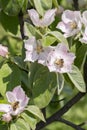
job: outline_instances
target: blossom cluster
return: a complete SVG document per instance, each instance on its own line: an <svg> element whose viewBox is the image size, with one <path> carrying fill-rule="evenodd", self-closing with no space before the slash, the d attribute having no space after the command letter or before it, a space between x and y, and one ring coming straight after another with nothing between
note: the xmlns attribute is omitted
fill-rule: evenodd
<svg viewBox="0 0 87 130"><path fill-rule="evenodd" d="M23 112L28 103L29 99L25 94L25 93L21 87L22 86L18 86L14 88L13 91L8 91L6 92L6 96L8 100L9 104L0 104L0 112L4 112L5 114L2 115L2 120L6 122L8 122L12 120L12 116L16 116L20 114L22 112Z"/></svg>
<svg viewBox="0 0 87 130"><path fill-rule="evenodd" d="M80 34L81 37L82 35L82 37L78 39L83 43L86 43L87 45L87 11L84 11L81 16L81 12L79 11L77 11L65 10L62 15L62 21L58 23L57 28L61 30L64 34L64 35L66 38L69 37L74 36Z"/></svg>
<svg viewBox="0 0 87 130"><path fill-rule="evenodd" d="M27 40L25 42L26 56L24 61L32 61L30 62L38 61L38 63L43 64L41 65L47 66L50 72L55 72L64 73L69 72L71 71L71 67L73 62L75 58L75 55L74 54L69 52L65 44L64 43L60 43L56 46L53 46L43 47L43 45L42 45L40 40L36 40L36 38L34 37L32 37Z"/></svg>

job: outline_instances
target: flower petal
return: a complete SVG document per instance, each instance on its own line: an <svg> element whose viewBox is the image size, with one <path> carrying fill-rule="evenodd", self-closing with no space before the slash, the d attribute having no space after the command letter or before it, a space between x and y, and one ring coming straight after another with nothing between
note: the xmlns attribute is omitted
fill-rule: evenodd
<svg viewBox="0 0 87 130"><path fill-rule="evenodd" d="M47 11L44 16L41 23L41 26L45 26L45 27L50 25L54 20L55 14L57 10L55 9L51 9Z"/></svg>
<svg viewBox="0 0 87 130"><path fill-rule="evenodd" d="M0 112L5 112L6 113L10 112L11 108L12 109L11 105L7 104L0 104Z"/></svg>
<svg viewBox="0 0 87 130"><path fill-rule="evenodd" d="M13 92L8 91L7 93L6 91L6 96L8 100L8 102L12 103L16 101L16 98L14 94L13 93Z"/></svg>
<svg viewBox="0 0 87 130"><path fill-rule="evenodd" d="M39 16L36 10L32 9L30 10L28 10L28 15L29 13L30 18L35 26L39 27L40 25L39 20Z"/></svg>
<svg viewBox="0 0 87 130"><path fill-rule="evenodd" d="M22 86L18 86L14 88L13 91L14 96L15 94L16 99L20 100L24 99L25 95L25 93L21 87Z"/></svg>

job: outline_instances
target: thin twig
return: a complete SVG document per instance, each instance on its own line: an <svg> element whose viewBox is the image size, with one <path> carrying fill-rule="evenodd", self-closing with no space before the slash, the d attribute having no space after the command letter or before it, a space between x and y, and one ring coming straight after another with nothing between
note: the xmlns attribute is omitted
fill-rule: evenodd
<svg viewBox="0 0 87 130"><path fill-rule="evenodd" d="M75 129L76 130L85 130L85 129L80 127L80 126L73 123L62 118L61 118L57 121L59 121Z"/></svg>
<svg viewBox="0 0 87 130"><path fill-rule="evenodd" d="M24 31L24 22L23 17L23 13L24 12L20 11L18 17L19 19L20 29L22 40L25 38Z"/></svg>
<svg viewBox="0 0 87 130"><path fill-rule="evenodd" d="M66 103L60 110L55 113L50 117L46 119L46 123L42 122L42 121L37 124L36 130L39 130L52 123L53 122L55 121L53 120L59 120L62 115L64 115L64 113L65 113L75 104L87 93L83 93L79 92L79 93Z"/></svg>

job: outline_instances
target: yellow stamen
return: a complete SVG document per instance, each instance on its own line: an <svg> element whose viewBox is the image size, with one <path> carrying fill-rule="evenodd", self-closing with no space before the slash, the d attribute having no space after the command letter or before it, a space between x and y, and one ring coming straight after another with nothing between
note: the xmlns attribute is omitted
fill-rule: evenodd
<svg viewBox="0 0 87 130"><path fill-rule="evenodd" d="M64 61L63 59L56 59L55 62L55 64L59 66L61 69L63 67Z"/></svg>

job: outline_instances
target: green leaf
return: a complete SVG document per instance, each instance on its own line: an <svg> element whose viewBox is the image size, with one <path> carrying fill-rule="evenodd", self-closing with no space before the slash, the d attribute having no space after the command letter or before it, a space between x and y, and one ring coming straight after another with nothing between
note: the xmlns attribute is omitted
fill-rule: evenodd
<svg viewBox="0 0 87 130"><path fill-rule="evenodd" d="M8 76L11 75L12 71L10 67L9 68L8 64L4 64L0 69L0 91L1 95L3 95L4 96L7 89L7 85L8 85L10 77Z"/></svg>
<svg viewBox="0 0 87 130"><path fill-rule="evenodd" d="M56 74L52 72L51 74L47 68L43 66L43 67L40 68L36 73L34 77L33 86L32 92L33 96L33 100L35 104L41 108L43 108L47 106L51 100L55 92L57 85L57 83Z"/></svg>
<svg viewBox="0 0 87 130"><path fill-rule="evenodd" d="M41 0L41 2L42 6L45 10L53 8L52 7L52 0Z"/></svg>
<svg viewBox="0 0 87 130"><path fill-rule="evenodd" d="M59 42L64 43L68 46L68 43L66 39L63 35L64 34L59 33L61 32L55 31L50 31L52 32L47 32L46 36L47 35L49 34L55 37Z"/></svg>
<svg viewBox="0 0 87 130"><path fill-rule="evenodd" d="M10 130L18 130L16 125L13 123L10 125Z"/></svg>
<svg viewBox="0 0 87 130"><path fill-rule="evenodd" d="M49 46L55 42L56 40L56 38L52 36L46 36L44 37L43 37L41 41L42 41L42 45L45 46Z"/></svg>
<svg viewBox="0 0 87 130"><path fill-rule="evenodd" d="M41 120L45 122L45 120L43 114L38 107L33 105L29 105L28 108L25 109L27 110L31 113L37 117Z"/></svg>
<svg viewBox="0 0 87 130"><path fill-rule="evenodd" d="M12 16L14 17L6 15L2 10L0 13L0 23L2 27L5 31L6 35L8 35L8 34L15 37L20 37L20 30L19 23L18 16ZM1 28L1 27L0 26L0 28ZM3 34L3 33L2 32L2 34Z"/></svg>
<svg viewBox="0 0 87 130"><path fill-rule="evenodd" d="M0 0L0 3L3 10L7 15L9 15L13 16L18 14L22 8L24 4L25 0Z"/></svg>
<svg viewBox="0 0 87 130"><path fill-rule="evenodd" d="M73 65L72 72L68 73L67 74L72 82L78 90L82 92L86 92L86 87L83 77L81 73L77 67Z"/></svg>
<svg viewBox="0 0 87 130"><path fill-rule="evenodd" d="M62 74L58 73L57 74L57 82L58 92L58 96L60 94L63 89L64 85L64 78Z"/></svg>
<svg viewBox="0 0 87 130"><path fill-rule="evenodd" d="M39 14L42 16L44 15L44 11L42 7L41 0L33 0L34 2L35 7Z"/></svg>
<svg viewBox="0 0 87 130"><path fill-rule="evenodd" d="M59 7L58 2L58 0L52 0L52 1L54 5L54 6L58 8Z"/></svg>
<svg viewBox="0 0 87 130"><path fill-rule="evenodd" d="M24 24L26 31L26 35L27 33L29 37L34 36L37 38L41 38L42 36L42 35L39 30L34 27L34 26L29 23L25 22L25 26Z"/></svg>
<svg viewBox="0 0 87 130"><path fill-rule="evenodd" d="M77 65L79 69L80 67L80 70L83 66L87 53L87 45L85 44L84 44L80 46L76 52L76 57L75 61L76 67Z"/></svg>
<svg viewBox="0 0 87 130"><path fill-rule="evenodd" d="M18 119L17 120L15 123L17 127L17 130L30 130L30 126L28 124L28 120L26 121L23 119L20 118Z"/></svg>
<svg viewBox="0 0 87 130"><path fill-rule="evenodd" d="M42 65L37 63L38 62L33 62L35 63L31 63L29 70L28 76L29 86L31 88L33 88L33 84L34 78L35 75L38 70L39 69L43 66Z"/></svg>
<svg viewBox="0 0 87 130"><path fill-rule="evenodd" d="M9 66L8 64L5 64L1 67L0 72L0 91L1 95L5 96L6 91L12 90L13 88L20 84L20 78L21 74L19 68L17 68L14 64Z"/></svg>
<svg viewBox="0 0 87 130"><path fill-rule="evenodd" d="M23 6L22 9L23 12L26 12L27 7L28 3L28 0L24 0Z"/></svg>
<svg viewBox="0 0 87 130"><path fill-rule="evenodd" d="M21 116L25 121L25 122L29 124L29 126L33 129L31 130L35 130L36 126L37 120L31 116L27 115L29 114L23 113L22 112Z"/></svg>

